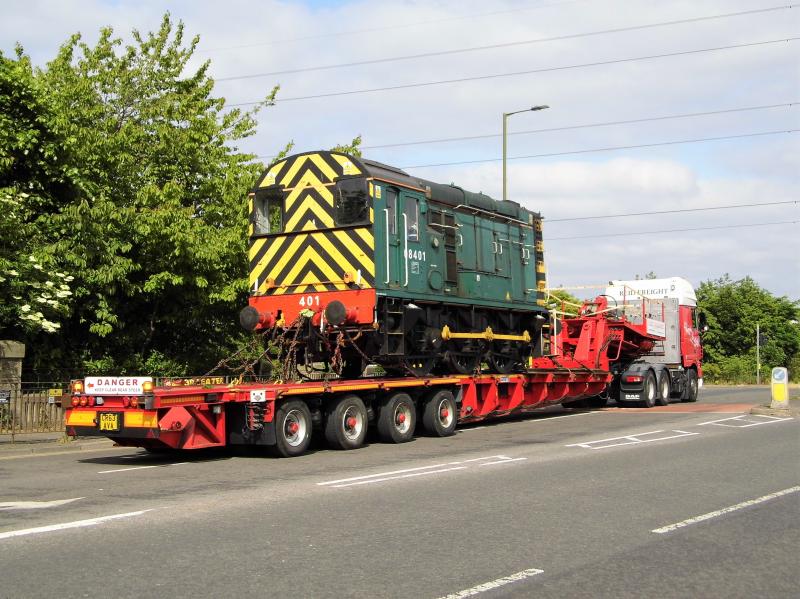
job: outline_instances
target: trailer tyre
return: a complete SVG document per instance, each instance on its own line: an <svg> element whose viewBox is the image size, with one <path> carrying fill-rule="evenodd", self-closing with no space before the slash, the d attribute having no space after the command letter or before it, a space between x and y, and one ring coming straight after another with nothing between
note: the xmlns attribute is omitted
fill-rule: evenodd
<svg viewBox="0 0 800 599"><path fill-rule="evenodd" d="M275 415L276 439L275 451L279 457L294 457L303 454L307 449L311 441L312 422L309 408L304 402L296 400L283 403L278 408Z"/></svg>
<svg viewBox="0 0 800 599"><path fill-rule="evenodd" d="M325 425L325 437L331 447L336 449L347 450L356 449L362 445L366 436L368 424L368 415L363 401L356 395L351 394L340 398L331 407L327 414Z"/></svg>
<svg viewBox="0 0 800 599"><path fill-rule="evenodd" d="M699 390L697 373L694 369L690 369L687 374L687 387L685 392L685 396L680 400L683 402L697 402Z"/></svg>
<svg viewBox="0 0 800 599"><path fill-rule="evenodd" d="M410 396L406 393L398 392L390 395L380 408L377 423L377 427L380 439L385 442L396 443L407 442L413 438L416 422L416 411L414 403Z"/></svg>
<svg viewBox="0 0 800 599"><path fill-rule="evenodd" d="M650 408L654 407L656 403L656 398L658 394L657 384L655 375L652 371L648 371L644 379L644 385L642 395L642 399L640 403L641 407Z"/></svg>
<svg viewBox="0 0 800 599"><path fill-rule="evenodd" d="M448 390L439 390L432 394L426 401L423 408L423 425L426 431L431 435L441 437L454 435L457 422L457 406L453 393Z"/></svg>
<svg viewBox="0 0 800 599"><path fill-rule="evenodd" d="M665 368L660 374L658 381L658 386L656 402L659 406L668 406L671 392L671 382L669 373Z"/></svg>

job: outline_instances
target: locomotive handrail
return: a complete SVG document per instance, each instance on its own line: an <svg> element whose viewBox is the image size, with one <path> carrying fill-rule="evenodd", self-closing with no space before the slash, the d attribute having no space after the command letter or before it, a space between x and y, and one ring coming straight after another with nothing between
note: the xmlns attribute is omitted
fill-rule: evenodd
<svg viewBox="0 0 800 599"><path fill-rule="evenodd" d="M388 209L384 209L386 226L385 228L386 250L386 277L385 284L389 285L390 281L390 256L389 227L389 213Z"/></svg>
<svg viewBox="0 0 800 599"><path fill-rule="evenodd" d="M517 219L478 208L468 205L464 204L460 204L455 207L455 210L462 208L474 211L475 212L484 214L493 219L497 218L505 220L509 222L513 222L525 227L529 228L533 228L533 226L521 220Z"/></svg>
<svg viewBox="0 0 800 599"><path fill-rule="evenodd" d="M404 257L405 263L404 282L403 286L407 287L409 280L408 253L408 222L407 215L404 211L403 215L404 227Z"/></svg>

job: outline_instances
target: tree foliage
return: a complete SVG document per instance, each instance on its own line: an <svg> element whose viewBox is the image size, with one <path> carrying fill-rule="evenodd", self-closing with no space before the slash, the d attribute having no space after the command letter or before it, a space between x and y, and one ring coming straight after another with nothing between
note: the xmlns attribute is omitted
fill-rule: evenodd
<svg viewBox="0 0 800 599"><path fill-rule="evenodd" d="M44 69L35 70L20 49L15 59L2 57L3 135L0 139L0 198L15 210L3 213L0 227L25 231L3 255L0 269L21 272L18 266L32 255L52 278L75 277L70 290L75 302L62 312L61 335L48 338L20 326L18 317L27 299L14 290L0 316L4 335L24 336L41 372L58 362L75 371L90 368L130 371L157 368L176 371L207 368L222 348L230 348L238 335L231 326L246 295L246 195L261 167L250 154L239 151L236 144L256 131L255 111L273 101L277 88L252 112L226 108L224 99L215 97L207 63L191 70L188 65L199 39L184 40L184 27L165 16L158 31L144 35L134 31L132 44L124 47L110 29L104 29L94 47L83 43L78 35L73 36Z"/></svg>
<svg viewBox="0 0 800 599"><path fill-rule="evenodd" d="M760 287L749 276L735 282L726 275L720 279L707 281L701 284L697 291L698 305L707 317L709 330L704 335L705 370L710 379L722 382L756 382L756 327L757 323L761 333L760 355L762 366L762 381L771 368L779 366L788 367L795 378L800 374L794 369L800 349L800 302L792 301L785 297L776 297Z"/></svg>

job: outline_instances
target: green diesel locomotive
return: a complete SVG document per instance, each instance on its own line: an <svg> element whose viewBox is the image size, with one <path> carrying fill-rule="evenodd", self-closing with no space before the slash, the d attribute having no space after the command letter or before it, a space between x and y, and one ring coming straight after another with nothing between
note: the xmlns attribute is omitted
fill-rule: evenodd
<svg viewBox="0 0 800 599"><path fill-rule="evenodd" d="M337 152L318 151L289 156L267 167L250 195L250 299L239 318L246 329L280 331L283 341L289 340L300 361L308 363L332 362L344 377L357 377L368 362L379 364L390 372L423 376L435 371L468 374L483 366L504 374L521 367L538 345L541 327L547 318L541 217L511 201L497 201L481 193L419 179L397 168Z"/></svg>

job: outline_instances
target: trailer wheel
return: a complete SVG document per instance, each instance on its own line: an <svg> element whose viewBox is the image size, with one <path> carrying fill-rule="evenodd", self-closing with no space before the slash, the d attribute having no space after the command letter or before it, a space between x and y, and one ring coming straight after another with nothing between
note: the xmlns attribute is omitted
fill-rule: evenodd
<svg viewBox="0 0 800 599"><path fill-rule="evenodd" d="M457 422L457 408L454 396L449 390L439 390L431 395L426 401L423 408L423 426L430 435L442 437L454 435Z"/></svg>
<svg viewBox="0 0 800 599"><path fill-rule="evenodd" d="M367 433L368 421L367 411L363 402L358 396L350 394L338 399L328 411L325 423L325 436L330 446L336 449L347 450L358 448L363 444Z"/></svg>
<svg viewBox="0 0 800 599"><path fill-rule="evenodd" d="M308 407L304 402L296 400L283 403L278 407L275 417L276 439L275 451L281 457L294 457L303 454L307 449L310 443L312 427L311 415Z"/></svg>
<svg viewBox="0 0 800 599"><path fill-rule="evenodd" d="M660 374L658 381L658 390L656 400L657 405L662 406L668 406L671 392L671 382L669 373L665 368Z"/></svg>
<svg viewBox="0 0 800 599"><path fill-rule="evenodd" d="M687 374L687 388L685 392L685 398L680 399L683 402L696 402L698 398L698 393L699 393L697 372L693 369L690 369Z"/></svg>
<svg viewBox="0 0 800 599"><path fill-rule="evenodd" d="M658 393L657 384L655 374L649 370L644 379L644 386L642 394L642 399L640 403L641 407L650 408L654 407L656 403L656 397Z"/></svg>
<svg viewBox="0 0 800 599"><path fill-rule="evenodd" d="M398 443L407 442L413 438L416 422L416 408L411 398L407 393L397 392L389 396L380 408L377 423L377 427L380 438L385 442Z"/></svg>

